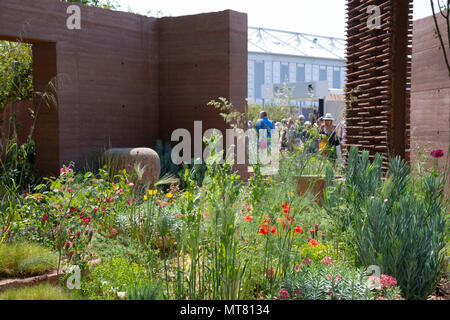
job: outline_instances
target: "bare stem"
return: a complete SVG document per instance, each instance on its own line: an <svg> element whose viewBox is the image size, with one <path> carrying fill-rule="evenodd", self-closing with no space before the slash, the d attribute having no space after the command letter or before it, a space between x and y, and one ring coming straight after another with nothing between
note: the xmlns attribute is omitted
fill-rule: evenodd
<svg viewBox="0 0 450 320"><path fill-rule="evenodd" d="M436 32L437 34L442 47L444 58L448 69L449 75L450 78L450 65L449 60L447 56L447 52L443 39L438 23L434 6L434 1L430 0L432 10L433 14L433 18L435 23L436 28ZM440 9L441 13L445 18L447 22L447 31L449 39L449 51L450 49L450 22L449 18L448 5L447 8L447 14L445 17L440 7ZM450 1L446 1L449 3ZM439 6L439 1L438 4Z"/></svg>

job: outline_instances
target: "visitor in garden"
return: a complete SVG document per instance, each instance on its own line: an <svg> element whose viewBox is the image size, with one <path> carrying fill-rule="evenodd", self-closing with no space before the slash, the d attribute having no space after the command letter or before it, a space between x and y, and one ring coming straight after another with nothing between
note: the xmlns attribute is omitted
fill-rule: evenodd
<svg viewBox="0 0 450 320"><path fill-rule="evenodd" d="M287 121L286 119L282 119L281 124L280 136L281 146L281 151L287 151L288 147L288 130L289 130Z"/></svg>
<svg viewBox="0 0 450 320"><path fill-rule="evenodd" d="M323 143L323 139L320 144L318 149L322 150L328 147L328 154L331 160L336 160L337 158L336 147L340 145L340 142L337 133L337 128L334 124L334 118L331 113L327 113L323 119L323 121L320 133L325 139L325 144L321 145Z"/></svg>
<svg viewBox="0 0 450 320"><path fill-rule="evenodd" d="M267 146L270 145L271 134L271 130L274 130L274 124L268 118L267 112L263 110L260 114L260 118L256 121L255 128L257 132L258 138L259 143L260 141L260 146L265 144L266 143ZM260 137L261 131L261 130L265 130L267 134L265 135L265 139Z"/></svg>
<svg viewBox="0 0 450 320"><path fill-rule="evenodd" d="M293 134L292 141L295 146L299 146L302 142L303 133L304 129L303 126L305 121L305 117L302 115L300 115L294 125L294 130Z"/></svg>
<svg viewBox="0 0 450 320"><path fill-rule="evenodd" d="M288 118L287 123L287 139L288 149L290 152L294 151L295 130L295 126L294 121L292 118Z"/></svg>
<svg viewBox="0 0 450 320"><path fill-rule="evenodd" d="M298 121L301 126L303 126L305 122L305 120L306 120L304 115L302 113L300 116L299 114Z"/></svg>

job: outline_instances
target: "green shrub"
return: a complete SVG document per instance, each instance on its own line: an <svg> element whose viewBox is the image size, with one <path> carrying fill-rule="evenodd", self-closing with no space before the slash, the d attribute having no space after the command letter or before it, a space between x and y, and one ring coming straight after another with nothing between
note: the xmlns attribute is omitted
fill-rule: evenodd
<svg viewBox="0 0 450 320"><path fill-rule="evenodd" d="M108 260L103 260L100 264L95 266L89 275L82 280L82 292L88 297L92 299L106 299L110 300L120 298L120 293L126 292L126 289L131 286L138 286L146 284L149 278L144 267L135 263L131 263L126 259L122 257L115 257Z"/></svg>
<svg viewBox="0 0 450 320"><path fill-rule="evenodd" d="M4 244L0 245L0 278L5 277L26 277L38 275L55 268L57 259L56 254L49 250L37 244L23 242L23 243Z"/></svg>
<svg viewBox="0 0 450 320"><path fill-rule="evenodd" d="M155 148L155 150L158 154L160 158L161 169L160 172L160 177L164 177L167 173L168 174L178 175L179 169L179 167L172 162L171 157L172 152L172 148L169 142L167 142L163 143L161 140L157 140Z"/></svg>
<svg viewBox="0 0 450 320"><path fill-rule="evenodd" d="M55 286L48 284L41 284L36 286L8 290L0 294L0 300L79 300L82 298L75 292L70 292L59 286Z"/></svg>
<svg viewBox="0 0 450 320"><path fill-rule="evenodd" d="M382 297L390 300L398 298L399 290L393 285L383 282L385 275L381 275L380 287L376 288L369 282L366 274L363 270L344 263L332 264L313 263L309 265L304 265L291 275L281 282L281 287L280 294L276 299L311 300L367 300Z"/></svg>
<svg viewBox="0 0 450 320"><path fill-rule="evenodd" d="M327 186L325 195L327 211L333 219L336 229L344 235L343 240L354 249L356 262L363 266L378 265L382 272L396 277L406 299L426 299L433 291L443 269L444 257L442 250L445 245L445 219L443 207L443 180L433 174L418 178L414 183L410 183L409 169L404 161L397 157L390 160L388 173L384 182L381 178L381 158L378 154L373 164L369 163L367 151L359 156L356 148L352 148L349 155L347 168L345 170L345 183L339 185L335 183L330 168L327 173Z"/></svg>
<svg viewBox="0 0 450 320"><path fill-rule="evenodd" d="M309 242L307 242L302 244L302 245L298 247L298 255L303 259L307 258L312 260L314 262L318 263L322 260L327 256L330 256L332 251L332 247L329 245L325 243L325 245L323 242L319 242L317 246L311 246Z"/></svg>
<svg viewBox="0 0 450 320"><path fill-rule="evenodd" d="M126 289L126 296L127 300L160 300L162 295L162 290L160 286L152 283L141 284L143 285L134 286L130 286L130 287Z"/></svg>

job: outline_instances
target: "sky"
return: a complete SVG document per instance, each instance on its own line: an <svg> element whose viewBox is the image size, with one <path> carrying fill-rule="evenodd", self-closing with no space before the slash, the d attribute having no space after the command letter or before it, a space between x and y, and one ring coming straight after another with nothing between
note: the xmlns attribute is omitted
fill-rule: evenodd
<svg viewBox="0 0 450 320"><path fill-rule="evenodd" d="M161 10L163 16L176 16L218 11L229 9L247 13L249 26L260 27L314 34L341 38L345 37L345 0L223 0L116 0L121 6L121 10L126 11L130 9L134 12L145 14L149 10L154 14ZM414 0L414 19L419 19L432 14L429 0Z"/></svg>

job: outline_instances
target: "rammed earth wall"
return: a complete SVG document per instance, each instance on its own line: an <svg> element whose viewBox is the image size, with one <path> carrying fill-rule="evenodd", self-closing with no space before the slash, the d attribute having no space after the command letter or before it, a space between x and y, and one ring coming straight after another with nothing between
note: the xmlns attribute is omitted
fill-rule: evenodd
<svg viewBox="0 0 450 320"><path fill-rule="evenodd" d="M67 9L71 3L63 3L56 0L0 0L0 39L13 41L19 38L33 44L34 82L35 90L42 91L51 79L57 75L60 80L57 95L57 106L41 109L35 134L37 153L37 166L42 175L56 174L61 165L74 161L79 165L83 164L85 157L94 151L110 146L117 147L153 147L157 139L170 140L172 130L176 128L192 129L194 120L203 120L204 129L213 128L224 129L225 125L218 112L207 108L206 103L221 96L230 99L240 111L246 112L247 80L247 14L229 11L160 19L80 5L81 11L81 29L69 30L66 23L69 16Z"/></svg>

